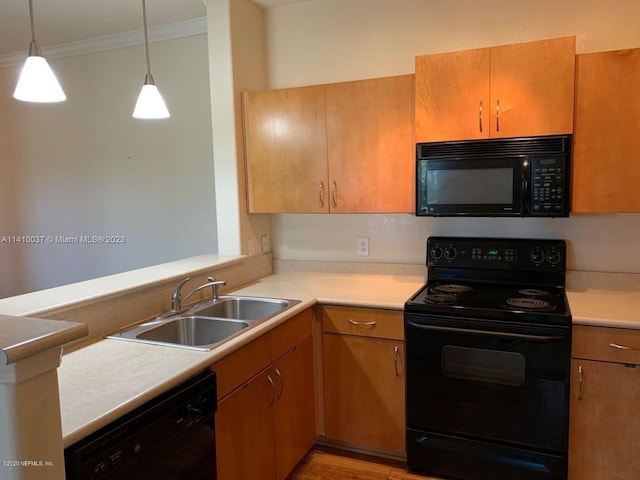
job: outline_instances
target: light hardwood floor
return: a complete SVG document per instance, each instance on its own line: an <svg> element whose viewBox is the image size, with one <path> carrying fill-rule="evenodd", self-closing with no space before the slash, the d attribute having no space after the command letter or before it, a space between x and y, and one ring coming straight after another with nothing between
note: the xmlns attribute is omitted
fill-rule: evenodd
<svg viewBox="0 0 640 480"><path fill-rule="evenodd" d="M286 480L440 480L434 477L422 476L408 473L406 469L400 466L358 459L323 451L316 448L309 453L290 475Z"/></svg>

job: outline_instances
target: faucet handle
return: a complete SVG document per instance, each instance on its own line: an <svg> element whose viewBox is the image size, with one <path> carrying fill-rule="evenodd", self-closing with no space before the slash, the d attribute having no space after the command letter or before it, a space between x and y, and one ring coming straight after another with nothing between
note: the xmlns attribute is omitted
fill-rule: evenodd
<svg viewBox="0 0 640 480"><path fill-rule="evenodd" d="M180 313L182 300L181 295L181 289L187 282L191 280L191 278L187 277L178 284L172 295L172 302L171 300L172 310Z"/></svg>

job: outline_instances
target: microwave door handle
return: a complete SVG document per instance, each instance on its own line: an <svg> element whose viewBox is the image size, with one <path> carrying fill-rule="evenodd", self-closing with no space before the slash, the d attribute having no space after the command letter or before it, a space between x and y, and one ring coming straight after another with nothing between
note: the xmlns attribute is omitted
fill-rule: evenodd
<svg viewBox="0 0 640 480"><path fill-rule="evenodd" d="M522 163L522 167L521 178L522 184L521 207L521 215L529 214L531 194L530 189L530 169L531 159L527 157Z"/></svg>

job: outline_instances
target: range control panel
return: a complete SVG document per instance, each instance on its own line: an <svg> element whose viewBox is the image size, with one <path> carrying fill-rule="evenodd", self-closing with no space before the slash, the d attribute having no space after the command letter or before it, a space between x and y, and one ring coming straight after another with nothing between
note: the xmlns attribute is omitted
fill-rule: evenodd
<svg viewBox="0 0 640 480"><path fill-rule="evenodd" d="M430 237L427 242L427 266L432 267L443 267L494 270L565 272L566 266L566 244L564 240L513 239L495 238L437 237Z"/></svg>

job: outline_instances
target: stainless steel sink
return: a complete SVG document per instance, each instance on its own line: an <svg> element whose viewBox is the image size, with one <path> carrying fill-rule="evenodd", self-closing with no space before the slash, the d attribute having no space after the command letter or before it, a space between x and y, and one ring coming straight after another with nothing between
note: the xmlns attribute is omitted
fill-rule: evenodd
<svg viewBox="0 0 640 480"><path fill-rule="evenodd" d="M217 301L201 304L189 310L189 313L210 317L246 320L257 320L270 317L287 308L293 303L289 300L254 297L228 296L221 296Z"/></svg>
<svg viewBox="0 0 640 480"><path fill-rule="evenodd" d="M136 338L144 340L198 347L203 347L213 345L231 337L249 326L247 322L236 320L228 320L198 316L177 317L170 321L137 334Z"/></svg>
<svg viewBox="0 0 640 480"><path fill-rule="evenodd" d="M124 330L108 337L113 338L153 344L179 346L185 348L203 351L207 351L224 341L231 338L250 326L248 322L239 320L215 318L192 315L170 317L141 324L135 327Z"/></svg>
<svg viewBox="0 0 640 480"><path fill-rule="evenodd" d="M221 296L215 301L208 301L193 306L186 313L169 312L151 321L123 330L107 337L137 342L172 346L201 351L207 351L295 305L300 301L272 298L237 296Z"/></svg>

